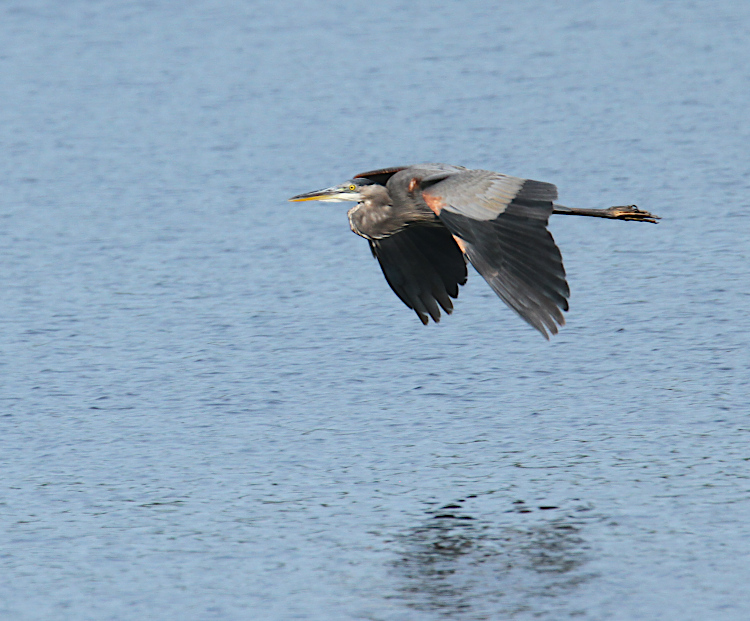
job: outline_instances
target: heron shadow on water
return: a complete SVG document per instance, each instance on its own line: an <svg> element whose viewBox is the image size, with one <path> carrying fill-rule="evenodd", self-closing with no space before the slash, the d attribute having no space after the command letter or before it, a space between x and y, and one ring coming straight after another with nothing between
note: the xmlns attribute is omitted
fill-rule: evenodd
<svg viewBox="0 0 750 621"><path fill-rule="evenodd" d="M342 184L292 197L290 201L356 202L347 214L352 231L368 240L373 255L379 262L387 282L407 307L413 309L423 324L440 321L441 310L449 314L454 310L452 301L467 278L467 262L471 263L500 298L546 338L564 325L570 291L560 251L546 225L552 214L584 216L655 223L659 217L631 205L597 209L572 208L557 204L557 188L553 184L514 177L486 170L473 170L446 164L421 164L365 172Z"/></svg>

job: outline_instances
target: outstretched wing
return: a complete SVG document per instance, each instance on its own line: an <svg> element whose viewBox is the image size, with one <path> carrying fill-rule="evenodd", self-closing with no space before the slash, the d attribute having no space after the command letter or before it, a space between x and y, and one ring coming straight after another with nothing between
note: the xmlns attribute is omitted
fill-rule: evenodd
<svg viewBox="0 0 750 621"><path fill-rule="evenodd" d="M547 331L555 335L565 322L562 312L568 310L569 290L560 252L546 227L558 192L553 184L511 177L488 171L466 170L447 175L440 173L422 178L419 183L425 202L439 217L453 235L466 256L501 299L548 339Z"/></svg>
<svg viewBox="0 0 750 621"><path fill-rule="evenodd" d="M450 231L441 226L422 226L412 225L391 236L370 241L371 250L378 260L387 281L395 293L408 307L413 309L423 324L427 325L430 316L437 323L440 319L440 306L448 315L453 311L452 299L458 297L458 286L466 283L467 273L466 262Z"/></svg>

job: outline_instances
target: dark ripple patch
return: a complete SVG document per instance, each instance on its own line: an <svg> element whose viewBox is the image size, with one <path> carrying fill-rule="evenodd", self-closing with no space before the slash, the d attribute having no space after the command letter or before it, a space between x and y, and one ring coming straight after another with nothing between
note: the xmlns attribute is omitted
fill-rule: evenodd
<svg viewBox="0 0 750 621"><path fill-rule="evenodd" d="M502 521L497 522L471 515L465 498L429 511L422 523L400 536L400 558L393 563L393 572L399 582L393 599L401 600L406 607L416 611L436 613L445 618L478 619L498 619L523 613L541 619L557 619L585 614L579 607L568 605L577 587L597 576L585 568L590 556L590 548L583 535L585 524L576 508L565 511L551 504L527 508L525 501L508 502Z"/></svg>

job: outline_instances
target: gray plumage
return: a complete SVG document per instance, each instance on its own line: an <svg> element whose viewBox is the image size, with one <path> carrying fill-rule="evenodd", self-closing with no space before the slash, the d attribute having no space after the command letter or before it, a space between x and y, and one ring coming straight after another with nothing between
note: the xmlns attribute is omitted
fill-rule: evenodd
<svg viewBox="0 0 750 621"><path fill-rule="evenodd" d="M338 186L296 196L289 200L357 201L348 214L352 231L368 240L389 284L398 297L425 323L440 320L441 308L450 315L460 285L464 284L467 276L466 261L470 261L501 299L547 338L565 323L563 312L568 310L569 289L560 252L547 228L548 218L554 213L654 222L659 218L632 206L603 209L577 209L555 205L557 190L553 184L514 177L483 170L472 170L445 164L424 164L361 173L352 180Z"/></svg>

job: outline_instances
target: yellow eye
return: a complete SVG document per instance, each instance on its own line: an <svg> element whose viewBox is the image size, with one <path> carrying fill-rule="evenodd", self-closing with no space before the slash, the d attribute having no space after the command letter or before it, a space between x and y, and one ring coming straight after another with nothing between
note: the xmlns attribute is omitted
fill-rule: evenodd
<svg viewBox="0 0 750 621"><path fill-rule="evenodd" d="M356 190L356 186L354 184L350 184L349 186L349 190L351 191L355 191Z"/></svg>

